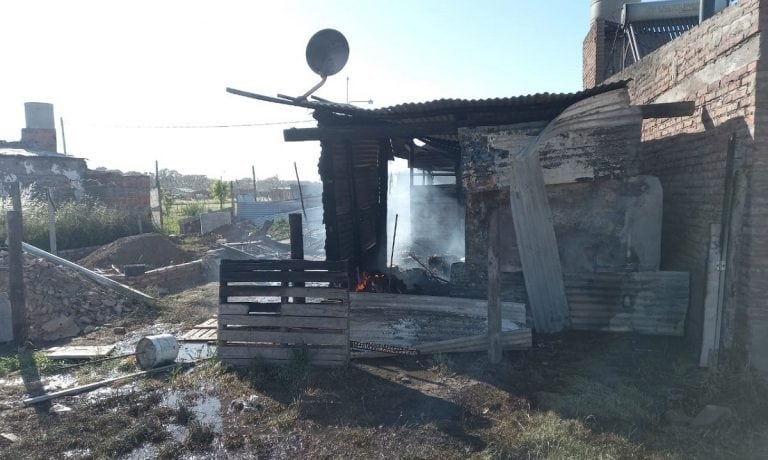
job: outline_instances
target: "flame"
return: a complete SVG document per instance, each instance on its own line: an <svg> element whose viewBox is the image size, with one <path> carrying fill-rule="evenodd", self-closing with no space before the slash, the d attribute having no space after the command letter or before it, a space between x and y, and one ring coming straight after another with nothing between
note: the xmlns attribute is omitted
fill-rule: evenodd
<svg viewBox="0 0 768 460"><path fill-rule="evenodd" d="M386 275L379 273L375 273L371 274L363 271L361 274L360 281L356 284L355 292L386 292Z"/></svg>

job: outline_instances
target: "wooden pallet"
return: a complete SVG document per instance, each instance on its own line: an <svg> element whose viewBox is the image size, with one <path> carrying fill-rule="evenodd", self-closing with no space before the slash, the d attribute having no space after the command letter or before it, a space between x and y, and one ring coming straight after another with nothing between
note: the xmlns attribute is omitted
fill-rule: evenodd
<svg viewBox="0 0 768 460"><path fill-rule="evenodd" d="M217 339L218 319L213 318L195 326L191 329L183 334L179 340L182 342L215 342Z"/></svg>
<svg viewBox="0 0 768 460"><path fill-rule="evenodd" d="M346 365L349 360L349 283L346 263L297 260L222 260L220 267L220 303L218 321L218 355L223 361L236 366L248 366L258 362L280 364L299 359L306 359L311 365L336 367Z"/></svg>

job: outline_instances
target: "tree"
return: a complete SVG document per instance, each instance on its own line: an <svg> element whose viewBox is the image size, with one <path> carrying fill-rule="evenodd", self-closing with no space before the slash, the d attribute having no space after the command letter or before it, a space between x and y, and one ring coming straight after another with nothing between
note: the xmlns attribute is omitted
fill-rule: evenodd
<svg viewBox="0 0 768 460"><path fill-rule="evenodd" d="M220 209L223 209L223 205L228 196L229 192L229 188L227 183L222 180L215 180L211 186L211 195L219 201L220 205Z"/></svg>

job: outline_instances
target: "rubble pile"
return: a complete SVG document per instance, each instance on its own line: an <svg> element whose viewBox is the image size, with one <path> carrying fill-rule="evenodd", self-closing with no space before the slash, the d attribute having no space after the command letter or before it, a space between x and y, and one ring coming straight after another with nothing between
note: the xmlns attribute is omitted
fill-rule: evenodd
<svg viewBox="0 0 768 460"><path fill-rule="evenodd" d="M34 341L51 341L74 336L82 332L89 332L97 326L107 323L116 318L132 312L134 308L133 302L115 292L97 285L80 274L68 268L56 265L45 260L25 255L24 264L25 296L30 339ZM7 252L0 251L0 266L7 266ZM7 291L7 277L0 277L0 291Z"/></svg>
<svg viewBox="0 0 768 460"><path fill-rule="evenodd" d="M92 269L96 268L105 269L110 269L112 265L119 267L134 264L144 264L151 268L158 268L171 265L175 265L195 260L195 255L180 248L167 237L156 233L146 233L122 238L100 248L78 262L82 266Z"/></svg>

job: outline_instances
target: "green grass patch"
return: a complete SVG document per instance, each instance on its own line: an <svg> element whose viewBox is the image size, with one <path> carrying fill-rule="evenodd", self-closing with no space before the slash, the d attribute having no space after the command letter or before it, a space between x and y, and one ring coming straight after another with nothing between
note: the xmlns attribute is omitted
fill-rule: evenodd
<svg viewBox="0 0 768 460"><path fill-rule="evenodd" d="M0 357L0 377L6 377L15 374L26 374L37 373L41 375L48 375L55 374L64 364L59 361L55 361L48 358L43 352L23 352L10 356Z"/></svg>

